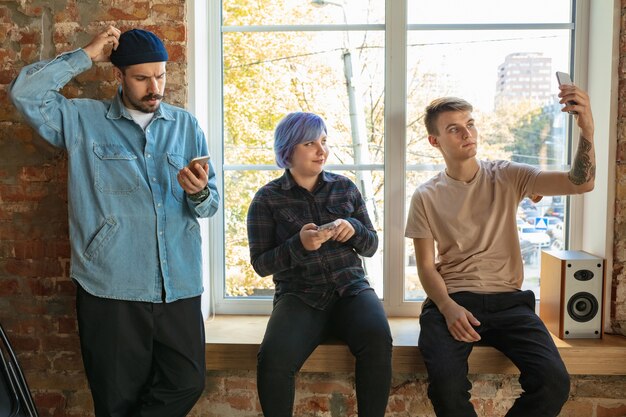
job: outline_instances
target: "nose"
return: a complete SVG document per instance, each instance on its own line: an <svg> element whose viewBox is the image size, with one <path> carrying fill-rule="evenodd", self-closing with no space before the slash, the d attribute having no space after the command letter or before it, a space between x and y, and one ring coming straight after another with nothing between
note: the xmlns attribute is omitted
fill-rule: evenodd
<svg viewBox="0 0 626 417"><path fill-rule="evenodd" d="M322 154L326 153L326 148L324 144L317 142L316 145L316 149L318 154Z"/></svg>
<svg viewBox="0 0 626 417"><path fill-rule="evenodd" d="M156 78L155 77L151 77L150 79L148 88L150 93L159 93L158 86L158 82Z"/></svg>
<svg viewBox="0 0 626 417"><path fill-rule="evenodd" d="M467 128L464 128L462 134L463 132L463 137L464 139L471 138L473 135L471 130Z"/></svg>

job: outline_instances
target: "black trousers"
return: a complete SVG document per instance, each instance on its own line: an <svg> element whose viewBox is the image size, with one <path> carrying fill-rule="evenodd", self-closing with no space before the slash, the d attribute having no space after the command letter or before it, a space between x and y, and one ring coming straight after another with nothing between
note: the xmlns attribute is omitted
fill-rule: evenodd
<svg viewBox="0 0 626 417"><path fill-rule="evenodd" d="M451 294L452 299L470 311L482 324L474 329L481 335L481 343L494 347L506 355L520 370L519 380L523 391L505 417L556 417L567 399L570 387L569 376L553 340L542 321L534 312L535 298L531 290L497 294L478 294L466 292ZM445 319L433 302L428 300L424 303L420 320L421 330L419 340L419 347L425 362L429 377L428 393L438 417L469 417L477 415L470 400L471 384L467 377L468 369L467 361L474 344L455 340L448 331Z"/></svg>
<svg viewBox="0 0 626 417"><path fill-rule="evenodd" d="M335 336L346 342L356 359L355 378L358 413L360 417L384 417L390 391L391 373L392 335L381 302L373 290L368 289L354 296L336 299L334 305L325 310L318 310L311 307L294 295L284 295L274 306L258 356L257 379L258 394L264 415L268 417L292 417L295 389L295 376L305 361L318 345L331 335Z"/></svg>
<svg viewBox="0 0 626 417"><path fill-rule="evenodd" d="M77 310L81 348L85 370L92 394L96 417L169 417L186 416L202 393L205 381L205 350L204 327L199 296L170 303L154 303L114 300L93 296L78 286L77 297Z"/></svg>

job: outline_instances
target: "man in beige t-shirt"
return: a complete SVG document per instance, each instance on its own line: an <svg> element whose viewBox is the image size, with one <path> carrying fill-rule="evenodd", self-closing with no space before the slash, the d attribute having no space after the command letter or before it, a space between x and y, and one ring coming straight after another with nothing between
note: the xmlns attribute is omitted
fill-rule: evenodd
<svg viewBox="0 0 626 417"><path fill-rule="evenodd" d="M435 100L426 109L425 120L429 143L440 150L445 161L446 169L418 187L413 195L405 233L406 237L413 238L420 281L428 297L422 308L419 346L429 374L428 394L438 417L477 416L470 399L467 360L474 344L479 341L495 347L511 359L520 370L520 383L524 391L507 413L506 417L556 417L569 395L569 376L550 334L534 311L535 297L532 291L521 291L523 268L516 223L516 207L525 196L578 194L593 190L595 174L594 131L592 112L587 94L576 86L560 86L560 102L565 105L561 111L577 111L576 120L581 133L572 169L568 172L544 171L528 165L504 161L481 161L476 158L478 135L470 104L462 99L446 97Z"/></svg>

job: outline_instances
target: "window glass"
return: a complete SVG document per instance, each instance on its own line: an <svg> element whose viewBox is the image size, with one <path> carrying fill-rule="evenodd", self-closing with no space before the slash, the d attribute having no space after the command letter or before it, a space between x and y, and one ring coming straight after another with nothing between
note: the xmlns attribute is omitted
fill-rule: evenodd
<svg viewBox="0 0 626 417"><path fill-rule="evenodd" d="M447 0L428 1L420 0L408 0L408 24L471 24L534 23L568 23L572 14L570 0L527 0L522 2L495 0L479 0L469 1Z"/></svg>
<svg viewBox="0 0 626 417"><path fill-rule="evenodd" d="M385 7L384 0L338 0L334 1L316 0L278 0L272 1L250 0L223 0L223 26L261 25L297 25L346 24L362 24L366 23L383 24Z"/></svg>
<svg viewBox="0 0 626 417"><path fill-rule="evenodd" d="M273 130L281 118L292 111L305 111L319 114L326 121L331 152L326 169L348 176L357 184L366 201L371 219L380 234L380 242L378 254L364 262L371 283L382 298L382 255L384 131L384 32L351 30L327 31L321 28L308 31L266 29L250 31L243 27L223 32L224 192L225 245L224 298L241 297L272 296L273 290L272 277L257 277L250 264L247 242L246 219L247 209L257 189L283 173L275 165L273 146ZM304 1L277 1L261 11L256 7L267 2L232 0L223 2L224 24L304 24L337 17L337 8L342 21L328 23L345 23L343 13L346 19L368 22L371 18L357 4L369 4L380 20L381 1L355 2L353 8L330 2L324 7Z"/></svg>
<svg viewBox="0 0 626 417"><path fill-rule="evenodd" d="M505 159L530 164L542 169L567 170L567 152L568 146L567 117L560 110L555 70L568 72L570 65L570 30L517 30L409 31L407 41L407 152L406 203L407 211L415 187L446 167L440 152L429 145L422 117L425 106L436 97L455 96L463 98L473 104L479 132L478 157L487 160ZM539 254L542 249L565 249L565 240L563 223L567 198L544 197L538 204L524 198L519 208L517 219L525 272L524 288L534 290L539 297ZM406 241L405 300L422 301L425 295L417 277L412 242Z"/></svg>
<svg viewBox="0 0 626 417"><path fill-rule="evenodd" d="M483 159L508 159L548 169L568 169L570 119L559 111L555 71L569 72L572 67L571 57L573 32L571 0L508 2L497 0L454 1L407 0L406 16L385 17L385 0L272 0L223 0L221 11L222 26L223 130L223 180L224 260L219 297L225 300L271 299L273 289L272 277L258 277L250 265L246 226L247 209L257 189L283 173L274 162L273 133L277 122L290 111L307 111L319 114L327 123L331 153L326 169L350 177L361 190L380 239L379 250L373 258L363 260L370 282L384 302L390 299L383 289L393 292L392 301L413 305L426 297L418 279L412 242L403 238L404 231L397 227L385 229L384 204L400 204L407 210L414 188L444 168L440 153L428 144L422 117L423 109L432 99L446 95L460 96L473 103L480 133L479 157ZM518 230L526 277L524 287L539 291L539 253L544 248L563 249L567 248L567 198L544 198L537 203L524 198L518 209ZM398 85L384 64L402 62L385 49L385 38L407 22L406 51L403 46L393 54L406 54L406 100L385 96L385 86ZM385 138L385 126L394 125L394 115L384 115L390 103L407 117L406 138ZM386 257L399 259L384 253L385 242L404 242L403 262L385 263ZM402 164L407 168L402 174L385 178L385 164ZM405 200L391 194L385 184L404 184Z"/></svg>

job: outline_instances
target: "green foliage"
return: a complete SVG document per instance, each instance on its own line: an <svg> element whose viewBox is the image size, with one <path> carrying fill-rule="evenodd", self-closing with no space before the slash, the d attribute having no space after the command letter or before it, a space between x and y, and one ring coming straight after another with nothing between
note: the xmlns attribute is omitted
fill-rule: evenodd
<svg viewBox="0 0 626 417"><path fill-rule="evenodd" d="M511 153L511 160L517 162L525 163L533 165L545 165L545 161L548 161L554 158L553 147L549 146L552 142L552 127L554 120L554 113L552 107L537 108L529 111L520 117L510 129L514 139L513 143L504 148Z"/></svg>

